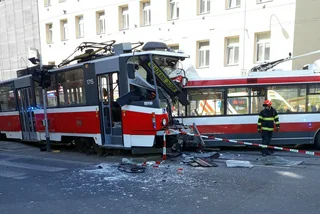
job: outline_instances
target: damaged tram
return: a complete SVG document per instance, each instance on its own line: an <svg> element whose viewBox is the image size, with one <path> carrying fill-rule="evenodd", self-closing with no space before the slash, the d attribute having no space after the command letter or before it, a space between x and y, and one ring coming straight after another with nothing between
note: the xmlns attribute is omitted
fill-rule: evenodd
<svg viewBox="0 0 320 214"><path fill-rule="evenodd" d="M89 142L97 148L131 149L135 147L153 147L162 146L162 136L165 130L176 124L172 117L172 106L177 102L184 106L189 104L187 97L182 88L187 82L184 70L179 67L179 63L190 56L172 51L163 43L150 42L145 44L125 43L115 44L115 40L104 43L84 43L76 49L84 51L84 53L73 58L64 60L59 66L49 71L51 83L46 92L47 113L49 126L50 140L57 142L75 142L78 146ZM43 123L44 115L42 90L34 80L31 72L28 68L25 72L20 72L17 78L0 83L0 101L1 105L0 114L0 134L8 139L18 139L26 141L40 141L45 140L45 127ZM167 143L168 148L172 146L172 140ZM143 45L142 50L136 49ZM69 64L73 61L77 63Z"/></svg>

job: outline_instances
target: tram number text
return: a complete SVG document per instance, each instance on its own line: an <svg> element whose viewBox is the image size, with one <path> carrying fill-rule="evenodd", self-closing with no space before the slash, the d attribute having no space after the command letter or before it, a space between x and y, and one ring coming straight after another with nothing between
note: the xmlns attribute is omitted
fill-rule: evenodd
<svg viewBox="0 0 320 214"><path fill-rule="evenodd" d="M147 106L152 106L153 104L153 102L144 102L144 105Z"/></svg>
<svg viewBox="0 0 320 214"><path fill-rule="evenodd" d="M93 79L89 79L85 82L87 82L87 85L93 85L94 84L94 80Z"/></svg>

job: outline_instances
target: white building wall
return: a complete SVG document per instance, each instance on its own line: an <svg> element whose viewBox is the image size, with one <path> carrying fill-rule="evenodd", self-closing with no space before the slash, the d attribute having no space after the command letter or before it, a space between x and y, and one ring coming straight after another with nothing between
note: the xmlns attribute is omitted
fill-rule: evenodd
<svg viewBox="0 0 320 214"><path fill-rule="evenodd" d="M68 0L60 4L57 0L51 0L51 6L45 8L43 0L39 0L41 44L44 64L53 61L57 64L70 55L79 44L84 41L92 41L101 42L115 39L117 42L162 41L170 45L179 43L179 49L183 50L192 57L187 61L195 65L200 76L204 77L235 76L241 75L241 69L251 69L255 64L255 33L271 31L271 51L270 60L275 60L286 57L293 51L294 27L295 18L296 0L269 1L264 3L259 3L255 0L242 0L240 8L226 9L226 0L211 0L210 14L198 15L198 0L180 0L180 17L176 20L168 20L168 0L151 0L151 26L141 26L140 1L136 0L95 0L91 1L87 0L74 1ZM232 66L225 66L226 52L225 37L239 36L239 64ZM210 40L210 66L206 68L198 68L197 63L198 56L197 41ZM130 25L128 30L119 30L119 9L120 5L128 5L130 16ZM96 35L96 11L105 10L106 20L106 33L102 35ZM76 39L75 17L79 15L83 15L85 26L84 38ZM68 41L60 41L60 19L68 19L69 37ZM46 23L53 23L53 42L48 45L46 41ZM291 69L292 62L280 65L285 69Z"/></svg>
<svg viewBox="0 0 320 214"><path fill-rule="evenodd" d="M6 0L4 1L0 1L0 81L16 77L16 70L25 68L32 65L27 59L31 57L37 57L36 49L40 49L39 34L38 11L37 0Z"/></svg>
<svg viewBox="0 0 320 214"><path fill-rule="evenodd" d="M294 46L294 55L301 55L306 53L315 51L320 50L320 17L319 15L320 1L304 1L306 2L299 1L297 3L296 14ZM297 69L303 67L304 65L313 63L315 61L320 59L320 54L315 54L302 58L298 59L293 62L293 69Z"/></svg>

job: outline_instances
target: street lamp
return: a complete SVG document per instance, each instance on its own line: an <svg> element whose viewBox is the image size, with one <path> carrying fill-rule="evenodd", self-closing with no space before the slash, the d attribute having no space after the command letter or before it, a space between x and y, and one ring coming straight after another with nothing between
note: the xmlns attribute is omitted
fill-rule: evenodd
<svg viewBox="0 0 320 214"><path fill-rule="evenodd" d="M270 16L269 29L271 32L272 17L275 17L279 24L280 25L283 36L287 39L289 38L289 34L288 33L282 25L278 18L275 14L273 14Z"/></svg>

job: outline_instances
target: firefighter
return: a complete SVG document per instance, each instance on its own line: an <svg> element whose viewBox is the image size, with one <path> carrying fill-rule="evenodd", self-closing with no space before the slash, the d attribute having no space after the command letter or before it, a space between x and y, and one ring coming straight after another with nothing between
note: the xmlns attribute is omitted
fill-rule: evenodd
<svg viewBox="0 0 320 214"><path fill-rule="evenodd" d="M276 131L279 131L280 126L278 113L277 112L272 106L272 102L269 100L265 100L263 104L264 109L260 112L258 122L258 132L261 134L262 138L262 144L266 145L270 145L271 140L274 129L274 121L276 125ZM274 152L265 148L262 149L262 155L264 156L269 155Z"/></svg>

